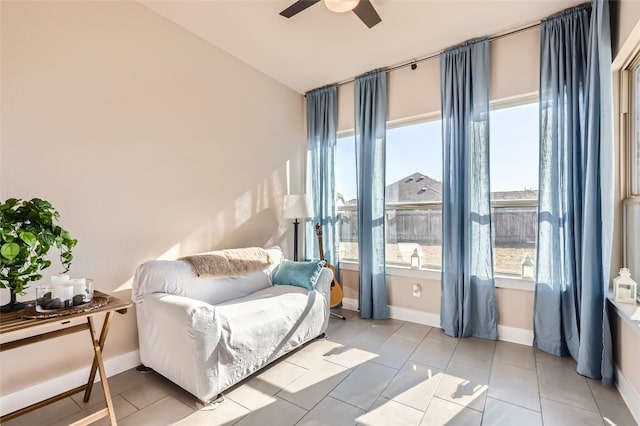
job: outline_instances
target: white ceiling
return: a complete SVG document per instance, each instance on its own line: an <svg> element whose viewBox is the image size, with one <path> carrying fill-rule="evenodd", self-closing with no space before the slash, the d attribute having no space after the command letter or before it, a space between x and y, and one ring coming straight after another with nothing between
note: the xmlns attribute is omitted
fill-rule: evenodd
<svg viewBox="0 0 640 426"><path fill-rule="evenodd" d="M482 36L492 36L530 24L561 10L584 2L584 0L371 0L382 19L381 23L369 29L352 13L338 14L328 11L322 1L289 19L280 16L279 12L292 4L295 0L139 0L142 4L301 94L321 86L346 80L372 69L395 65L424 57L469 39Z"/></svg>

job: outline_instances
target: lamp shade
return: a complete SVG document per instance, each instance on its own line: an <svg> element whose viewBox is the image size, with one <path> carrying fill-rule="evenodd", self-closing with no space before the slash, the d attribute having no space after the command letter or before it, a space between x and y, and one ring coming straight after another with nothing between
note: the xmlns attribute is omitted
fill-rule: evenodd
<svg viewBox="0 0 640 426"><path fill-rule="evenodd" d="M291 195L285 195L284 202L284 217L288 219L301 218L308 218L313 216L313 211L310 199L308 195L304 194L295 194Z"/></svg>
<svg viewBox="0 0 640 426"><path fill-rule="evenodd" d="M342 13L350 11L354 9L358 5L360 0L324 0L325 5L330 11L338 13Z"/></svg>

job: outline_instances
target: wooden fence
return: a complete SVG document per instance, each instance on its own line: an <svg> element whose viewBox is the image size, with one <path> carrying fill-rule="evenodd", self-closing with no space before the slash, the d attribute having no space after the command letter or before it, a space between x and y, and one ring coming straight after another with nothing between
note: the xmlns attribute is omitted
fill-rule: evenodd
<svg viewBox="0 0 640 426"><path fill-rule="evenodd" d="M442 233L442 215L441 210L396 210L386 209L386 235L387 243L412 242L427 245L440 245ZM492 214L492 227L495 245L508 247L517 246L530 246L535 244L537 228L537 211L535 207L507 207L503 208L494 208ZM339 212L338 227L341 242L357 242L357 212L353 210Z"/></svg>

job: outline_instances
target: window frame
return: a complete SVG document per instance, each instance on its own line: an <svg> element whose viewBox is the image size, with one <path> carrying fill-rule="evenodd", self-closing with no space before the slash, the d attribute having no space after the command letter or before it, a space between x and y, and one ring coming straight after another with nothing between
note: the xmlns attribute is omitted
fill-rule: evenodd
<svg viewBox="0 0 640 426"><path fill-rule="evenodd" d="M386 130L407 126L414 125L441 120L441 111L393 120L386 121ZM441 202L432 202L392 203L385 202L385 222L387 219L387 211L391 205L394 210L441 210ZM390 264L385 260L385 268L389 271L396 271L395 275L415 277L425 277L420 273L425 272L431 275L437 273L439 278L442 269L424 268L417 270L391 263ZM352 259L344 260L340 259L340 268L344 263L346 270L353 269L353 265L358 265L358 259ZM355 129L337 131L336 139L355 136ZM346 211L357 211L357 204L353 205L336 206L336 212L339 214ZM408 276L404 271L410 271Z"/></svg>
<svg viewBox="0 0 640 426"><path fill-rule="evenodd" d="M640 50L631 55L631 59L622 71L623 81L622 99L623 107L627 113L622 133L623 137L623 142L621 145L621 169L622 195L624 199L633 196L640 196L640 161L637 159L640 154L640 118L635 120L640 113L638 109L640 105L636 105L636 93L640 94L640 89L635 77L636 72L640 75Z"/></svg>
<svg viewBox="0 0 640 426"><path fill-rule="evenodd" d="M618 117L618 131L615 135L619 142L619 151L617 161L619 165L619 173L618 178L620 183L619 198L615 202L620 202L622 211L620 225L621 234L620 243L621 262L620 266L629 265L629 245L635 242L629 239L629 231L627 223L626 202L633 200L640 200L640 96L636 99L636 93L640 95L640 85L635 77L636 72L640 75L640 42L631 49L622 48L612 64L613 75L618 77L618 81L614 80L614 103L617 95L619 112ZM611 271L611 277L616 275L617 271L614 266ZM638 289L637 300L640 301L640 289ZM635 39L640 41L640 34L636 34ZM620 310L621 317L625 318L624 311ZM612 300L613 304L617 306L616 302Z"/></svg>
<svg viewBox="0 0 640 426"><path fill-rule="evenodd" d="M417 270L393 264L385 264L387 275L408 277L439 281L441 277L441 269L422 268ZM495 276L495 282L496 288L503 288L529 291L533 291L535 286L534 280L512 275L500 274ZM490 111L539 102L539 96L537 92L498 100L490 101ZM391 129L404 126L432 121L441 120L441 111L395 120L387 121L387 129ZM428 202L396 203L385 203L385 212L389 205L398 210L441 210L442 202ZM538 207L538 200L520 199L513 200L491 200L491 209L499 208ZM358 271L358 259L340 259L340 269L352 271ZM355 129L337 131L336 139L355 136ZM336 206L337 213L345 211L353 211L357 210L357 205Z"/></svg>

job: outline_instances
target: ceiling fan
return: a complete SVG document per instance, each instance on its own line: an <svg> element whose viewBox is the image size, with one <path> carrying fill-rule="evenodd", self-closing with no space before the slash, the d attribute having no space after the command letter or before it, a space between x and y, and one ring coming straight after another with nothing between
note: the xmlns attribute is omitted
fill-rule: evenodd
<svg viewBox="0 0 640 426"><path fill-rule="evenodd" d="M339 13L353 11L368 28L372 28L382 20L369 0L324 0L325 6L331 11ZM279 14L285 17L290 18L311 6L319 2L321 0L298 0Z"/></svg>

